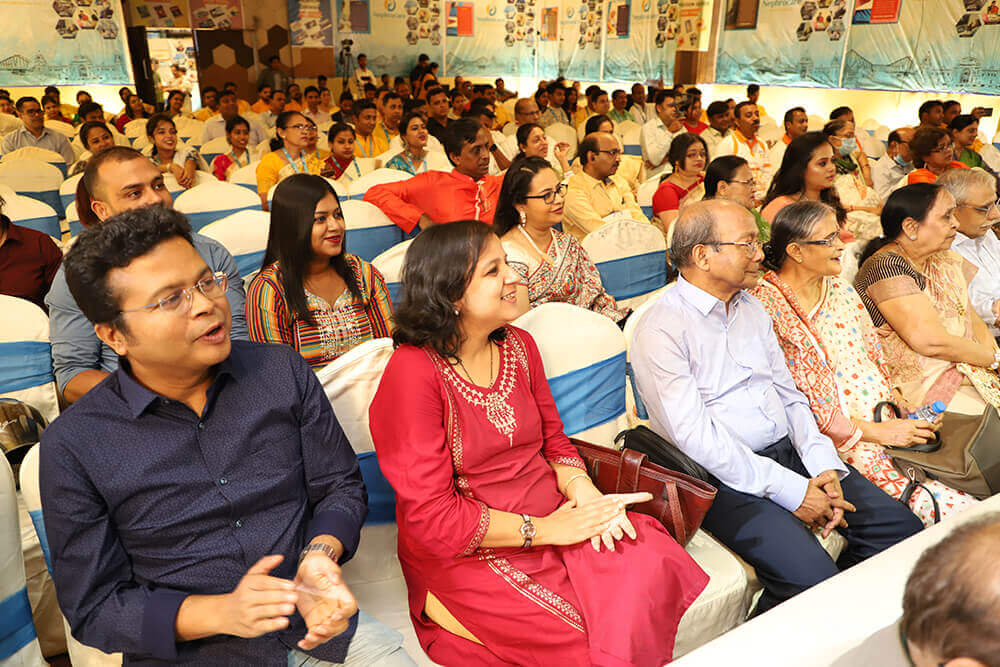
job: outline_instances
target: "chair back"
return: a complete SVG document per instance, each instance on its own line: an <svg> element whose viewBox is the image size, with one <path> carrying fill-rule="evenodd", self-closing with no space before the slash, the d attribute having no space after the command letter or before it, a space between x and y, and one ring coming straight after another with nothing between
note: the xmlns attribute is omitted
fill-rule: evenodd
<svg viewBox="0 0 1000 667"><path fill-rule="evenodd" d="M618 136L623 146L625 155L642 156L640 141L641 127L639 124L632 121L624 121L616 126L614 134Z"/></svg>
<svg viewBox="0 0 1000 667"><path fill-rule="evenodd" d="M552 302L533 308L513 323L527 330L535 340L540 352L547 377L566 435L613 448L614 437L627 426L625 395L626 357L624 336L618 326L607 317L569 304Z"/></svg>
<svg viewBox="0 0 1000 667"><path fill-rule="evenodd" d="M50 164L58 169L61 173L63 178L67 176L68 167L62 155L54 151L34 146L28 146L10 152L4 155L0 159L0 163L5 163L20 160L28 160Z"/></svg>
<svg viewBox="0 0 1000 667"><path fill-rule="evenodd" d="M413 239L408 239L397 244L380 254L372 260L372 264L382 275L384 279L393 304L397 303L401 285L402 271L405 260L405 253Z"/></svg>
<svg viewBox="0 0 1000 667"><path fill-rule="evenodd" d="M63 249L64 253L68 252L71 241L83 231L83 226L79 219L76 202L74 199L67 206L65 210L65 221L69 228L70 240L63 244Z"/></svg>
<svg viewBox="0 0 1000 667"><path fill-rule="evenodd" d="M40 231L53 237L56 241L60 241L62 233L60 228L59 217L56 212L51 206L35 199L20 195L6 200L3 213L14 223Z"/></svg>
<svg viewBox="0 0 1000 667"><path fill-rule="evenodd" d="M34 624L28 593L23 556L18 501L14 475L10 465L5 457L0 456L0 663L6 666L33 667L46 664L43 659Z"/></svg>
<svg viewBox="0 0 1000 667"><path fill-rule="evenodd" d="M270 214L259 209L237 211L219 219L201 228L199 233L220 242L233 256L241 275L245 280L260 270L267 245L270 225Z"/></svg>
<svg viewBox="0 0 1000 667"><path fill-rule="evenodd" d="M403 240L403 231L389 219L387 215L374 205L368 202L351 199L342 199L341 204L346 226L346 247L349 252L369 262L382 253Z"/></svg>
<svg viewBox="0 0 1000 667"><path fill-rule="evenodd" d="M639 187L636 196L637 202L643 213L648 219L652 220L653 214L652 199L661 183L661 175L645 180Z"/></svg>
<svg viewBox="0 0 1000 667"><path fill-rule="evenodd" d="M164 183L175 202L179 195L187 190L179 184L172 173L168 172L164 174ZM206 183L217 183L218 181L211 174L199 170L194 172L194 184L191 189L199 185Z"/></svg>
<svg viewBox="0 0 1000 667"><path fill-rule="evenodd" d="M8 114L0 114L0 138L24 126L22 122L15 116Z"/></svg>
<svg viewBox="0 0 1000 667"><path fill-rule="evenodd" d="M111 123L105 123L113 138L116 145L125 146L130 146L131 144L129 140L125 135L118 131L116 127Z"/></svg>
<svg viewBox="0 0 1000 667"><path fill-rule="evenodd" d="M770 125L766 127L762 126L758 133L758 137L764 141L769 147L781 140L784 135L784 130L775 125Z"/></svg>
<svg viewBox="0 0 1000 667"><path fill-rule="evenodd" d="M878 121L872 118L867 118L859 124L859 128L869 134L873 134L875 130L879 127Z"/></svg>
<svg viewBox="0 0 1000 667"><path fill-rule="evenodd" d="M568 124L560 123L554 123L545 128L545 134L550 138L556 142L563 142L568 143L570 147L570 151L566 159L571 162L577 153L578 141L576 130Z"/></svg>
<svg viewBox="0 0 1000 667"><path fill-rule="evenodd" d="M124 134L129 141L134 145L137 138L142 136L146 136L146 126L148 119L144 118L132 120L125 124L123 128Z"/></svg>
<svg viewBox="0 0 1000 667"><path fill-rule="evenodd" d="M248 210L260 210L260 199L247 189L231 183L210 179L210 181L193 187L177 196L174 202L174 208L187 215L193 230L198 231L203 227L236 212Z"/></svg>
<svg viewBox="0 0 1000 667"><path fill-rule="evenodd" d="M53 210L60 212L64 210L60 197L60 188L64 178L63 172L52 164L32 159L6 161L0 163L0 180L14 189L17 194L34 199L50 206Z"/></svg>
<svg viewBox="0 0 1000 667"><path fill-rule="evenodd" d="M261 160L256 160L244 167L241 167L232 171L229 176L228 182L248 189L255 194L257 193L257 179L256 172Z"/></svg>
<svg viewBox="0 0 1000 667"><path fill-rule="evenodd" d="M21 464L19 472L20 487L25 505L39 541L49 572L52 571L50 550L45 529L40 492L39 461L39 445L34 445L27 453ZM122 657L121 653L107 654L95 648L82 644L72 636L70 629L64 620L66 642L71 664L86 667L116 667L122 664Z"/></svg>
<svg viewBox="0 0 1000 667"><path fill-rule="evenodd" d="M661 232L650 224L624 220L607 223L584 237L581 243L599 270L604 287L621 305L634 308L644 301L650 293L666 285L666 244Z"/></svg>
<svg viewBox="0 0 1000 667"><path fill-rule="evenodd" d="M59 405L52 364L48 317L42 309L27 300L0 294L0 312L3 316L0 320L0 397L15 399L34 406L51 423L59 414Z"/></svg>
<svg viewBox="0 0 1000 667"><path fill-rule="evenodd" d="M59 201L59 208L56 210L65 211L70 204L75 201L76 191L78 184L84 174L82 172L64 180L60 185L58 189Z"/></svg>
<svg viewBox="0 0 1000 667"><path fill-rule="evenodd" d="M867 131L858 133L858 139L861 147L868 157L874 159L878 159L886 153L886 145Z"/></svg>
<svg viewBox="0 0 1000 667"><path fill-rule="evenodd" d="M51 130L59 133L71 139L77 134L76 128L71 124L62 121L45 119L44 123L44 127Z"/></svg>
<svg viewBox="0 0 1000 667"><path fill-rule="evenodd" d="M216 156L229 152L232 148L229 143L225 135L215 138L201 145L200 154L209 165Z"/></svg>
<svg viewBox="0 0 1000 667"><path fill-rule="evenodd" d="M175 119L175 124L178 131L178 137L185 141L196 140L199 144L204 132L205 123L196 119L187 117Z"/></svg>
<svg viewBox="0 0 1000 667"><path fill-rule="evenodd" d="M413 177L409 174L398 170L383 168L379 168L374 170L349 184L349 198L353 200L363 200L365 194L369 188L376 185L403 181Z"/></svg>

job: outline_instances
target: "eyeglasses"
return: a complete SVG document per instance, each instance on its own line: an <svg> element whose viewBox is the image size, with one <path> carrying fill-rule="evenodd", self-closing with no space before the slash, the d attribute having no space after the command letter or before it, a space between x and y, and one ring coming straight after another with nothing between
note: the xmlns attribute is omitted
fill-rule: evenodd
<svg viewBox="0 0 1000 667"><path fill-rule="evenodd" d="M794 242L800 245L812 245L829 247L833 247L839 236L839 232L836 232L825 238L817 240L809 240L796 241Z"/></svg>
<svg viewBox="0 0 1000 667"><path fill-rule="evenodd" d="M979 207L970 205L965 203L957 204L957 207L966 208L978 211L984 215L988 216L993 209L996 209L1000 213L1000 198L997 201L984 207Z"/></svg>
<svg viewBox="0 0 1000 667"><path fill-rule="evenodd" d="M747 180L732 179L726 182L731 183L737 183L742 184L748 187L755 185L755 181L752 177L751 179Z"/></svg>
<svg viewBox="0 0 1000 667"><path fill-rule="evenodd" d="M598 150L597 152L601 153L605 153L611 156L613 159L619 157L623 152L619 149L613 149L609 150Z"/></svg>
<svg viewBox="0 0 1000 667"><path fill-rule="evenodd" d="M936 153L947 153L953 151L953 144L950 143L945 146L939 146L934 148L929 152Z"/></svg>
<svg viewBox="0 0 1000 667"><path fill-rule="evenodd" d="M716 247L721 246L742 246L748 259L753 258L761 248L760 240L755 240L748 242L717 242L709 244Z"/></svg>
<svg viewBox="0 0 1000 667"><path fill-rule="evenodd" d="M546 205L550 205L554 203L557 197L564 198L567 190L567 183L559 183L554 189L538 195L526 195L524 199L541 199Z"/></svg>
<svg viewBox="0 0 1000 667"><path fill-rule="evenodd" d="M30 108L32 109L25 109L21 112L30 115L41 115L44 113L42 109L38 108L39 109Z"/></svg>
<svg viewBox="0 0 1000 667"><path fill-rule="evenodd" d="M310 124L297 124L287 126L286 129L294 129L306 134L311 133L315 133L318 131L316 127Z"/></svg>
<svg viewBox="0 0 1000 667"><path fill-rule="evenodd" d="M188 311L193 298L193 293L195 289L208 298L212 299L221 296L228 287L228 278L224 272L216 272L211 277L203 279L191 287L176 290L171 294L152 303L136 308L119 311L119 314L144 310L152 312L158 309L167 312L182 315Z"/></svg>

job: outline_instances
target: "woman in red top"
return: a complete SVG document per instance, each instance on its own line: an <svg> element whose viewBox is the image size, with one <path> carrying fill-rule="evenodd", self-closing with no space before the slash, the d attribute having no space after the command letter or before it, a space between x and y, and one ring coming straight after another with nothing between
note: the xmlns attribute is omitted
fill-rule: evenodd
<svg viewBox="0 0 1000 667"><path fill-rule="evenodd" d="M953 142L947 130L936 128L925 128L917 131L909 143L914 163L919 168L909 173L906 184L925 183L934 183L941 174L953 168L968 168L967 165L953 159Z"/></svg>
<svg viewBox="0 0 1000 667"><path fill-rule="evenodd" d="M681 105L679 110L684 114L683 124L688 132L696 134L700 134L710 126L701 120L702 112L702 106L700 98L694 98L693 100Z"/></svg>
<svg viewBox="0 0 1000 667"><path fill-rule="evenodd" d="M389 362L370 409L371 430L381 468L397 494L398 554L408 586L411 618L422 646L433 661L446 665L660 665L671 660L677 625L683 613L707 583L707 576L655 519L623 511L646 494L602 495L589 480L578 453L565 436L536 345L527 333L508 324L517 316L516 289L520 277L506 264L499 239L482 222L466 221L428 228L415 238L406 255L394 340L398 346Z"/></svg>
<svg viewBox="0 0 1000 667"><path fill-rule="evenodd" d="M150 114L146 110L142 99L137 95L129 95L125 109L115 122L116 129L121 133L125 132L124 128L129 122L139 119L149 118Z"/></svg>
<svg viewBox="0 0 1000 667"><path fill-rule="evenodd" d="M667 157L674 171L662 181L652 198L654 224L664 233L669 248L673 222L678 218L680 208L687 203L700 200L704 194L704 172L707 162L707 144L699 135L691 133L685 133L673 138Z"/></svg>
<svg viewBox="0 0 1000 667"><path fill-rule="evenodd" d="M226 122L226 135L227 141L231 148L229 152L217 155L213 160L211 166L212 173L221 181L227 181L231 172L250 165L251 157L248 148L248 144L250 136L250 129L249 122L241 116L235 115Z"/></svg>

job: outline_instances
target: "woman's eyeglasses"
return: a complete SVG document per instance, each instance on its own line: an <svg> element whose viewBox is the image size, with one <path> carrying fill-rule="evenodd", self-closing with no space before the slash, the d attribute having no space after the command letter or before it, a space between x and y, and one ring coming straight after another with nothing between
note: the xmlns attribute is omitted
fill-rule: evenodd
<svg viewBox="0 0 1000 667"><path fill-rule="evenodd" d="M310 124L297 124L287 126L286 129L294 129L306 134L311 133L315 133L318 131L316 127Z"/></svg>
<svg viewBox="0 0 1000 667"><path fill-rule="evenodd" d="M567 184L563 183L560 183L553 189L538 195L525 195L525 199L541 199L546 205L550 205L554 203L557 197L564 198L567 190Z"/></svg>
<svg viewBox="0 0 1000 667"><path fill-rule="evenodd" d="M836 241L839 237L839 232L836 232L831 235L823 239L813 240L804 240L794 242L800 245L812 245L828 247L833 247Z"/></svg>

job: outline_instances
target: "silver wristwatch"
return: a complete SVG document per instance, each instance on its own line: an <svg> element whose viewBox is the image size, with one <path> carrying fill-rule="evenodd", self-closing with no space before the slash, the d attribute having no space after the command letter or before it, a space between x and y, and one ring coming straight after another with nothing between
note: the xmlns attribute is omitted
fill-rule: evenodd
<svg viewBox="0 0 1000 667"><path fill-rule="evenodd" d="M322 543L314 543L306 546L300 553L298 564L301 564L302 561L308 553L318 551L325 553L334 563L337 563L338 557L335 549L330 545Z"/></svg>
<svg viewBox="0 0 1000 667"><path fill-rule="evenodd" d="M531 547L532 541L536 534L536 528L527 514L522 514L523 523L520 528L520 533L524 540L522 548L527 548Z"/></svg>

